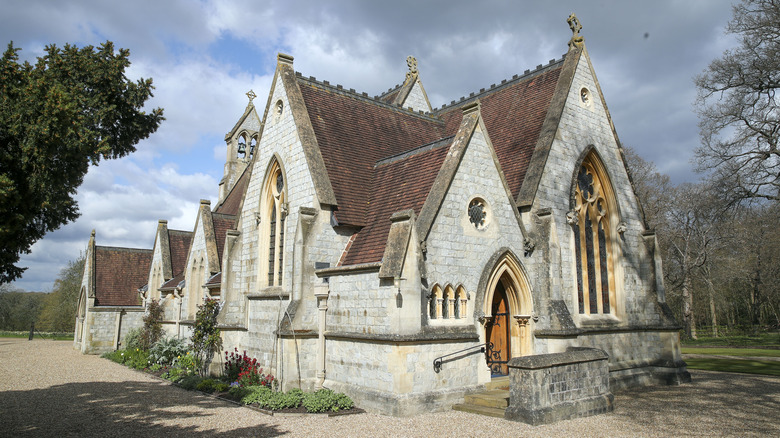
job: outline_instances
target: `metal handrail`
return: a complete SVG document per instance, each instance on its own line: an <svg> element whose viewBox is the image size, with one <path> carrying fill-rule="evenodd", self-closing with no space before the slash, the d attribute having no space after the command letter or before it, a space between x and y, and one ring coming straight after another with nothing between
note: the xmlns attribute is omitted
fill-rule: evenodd
<svg viewBox="0 0 780 438"><path fill-rule="evenodd" d="M486 344L480 344L473 346L451 353L442 356L434 359L433 363L434 371L438 374L441 370L441 368L444 358L452 356L466 352L479 349L480 352L483 353L486 351Z"/></svg>

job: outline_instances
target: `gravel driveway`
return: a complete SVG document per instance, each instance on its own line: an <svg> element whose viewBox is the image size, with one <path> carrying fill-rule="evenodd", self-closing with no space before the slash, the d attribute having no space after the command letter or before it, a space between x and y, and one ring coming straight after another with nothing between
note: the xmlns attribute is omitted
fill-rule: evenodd
<svg viewBox="0 0 780 438"><path fill-rule="evenodd" d="M71 348L72 342L0 338L0 436L101 436L158 436L162 437L243 436L348 437L352 436L393 437L399 436L452 437L483 436L488 437L659 436L780 436L780 378L711 372L693 372L694 383L675 387L653 387L615 394L615 412L606 415L566 421L538 427L454 411L420 415L410 418L396 418L372 414L362 414L328 418L319 416L288 418L271 417L193 392L189 392L96 356L82 355Z"/></svg>

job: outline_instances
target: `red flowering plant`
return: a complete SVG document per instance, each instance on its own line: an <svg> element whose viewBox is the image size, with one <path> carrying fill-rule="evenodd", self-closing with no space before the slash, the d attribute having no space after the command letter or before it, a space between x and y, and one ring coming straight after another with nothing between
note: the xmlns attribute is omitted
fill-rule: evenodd
<svg viewBox="0 0 780 438"><path fill-rule="evenodd" d="M225 363L224 372L228 381L237 383L241 387L261 385L269 387L273 384L274 378L272 374L262 374L263 368L259 367L255 358L250 358L245 351L240 355L236 347L233 352L225 351Z"/></svg>

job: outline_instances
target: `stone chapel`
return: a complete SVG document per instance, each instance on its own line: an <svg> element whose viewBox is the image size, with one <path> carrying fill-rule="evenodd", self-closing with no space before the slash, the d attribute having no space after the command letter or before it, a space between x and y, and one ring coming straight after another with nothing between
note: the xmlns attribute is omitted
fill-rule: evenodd
<svg viewBox="0 0 780 438"><path fill-rule="evenodd" d="M414 57L407 58L408 71L401 84L376 97L295 72L292 56L280 54L265 106L255 107L253 92L242 116L226 136L227 158L216 204L201 200L194 230L173 230L161 219L151 250L97 246L99 231L90 237L76 324L75 346L87 354L119 349L128 330L140 326L146 303L157 299L163 304L166 335L189 337L198 305L206 296L221 300L220 323L225 350L245 350L278 378L283 389L328 387L346 393L365 409L401 416L449 407L508 371L512 359L595 347L606 352L610 388L680 382L690 379L680 355L678 325L665 301L661 261L654 232L647 228L626 167L623 151L578 27L564 56L434 109L429 102Z"/></svg>

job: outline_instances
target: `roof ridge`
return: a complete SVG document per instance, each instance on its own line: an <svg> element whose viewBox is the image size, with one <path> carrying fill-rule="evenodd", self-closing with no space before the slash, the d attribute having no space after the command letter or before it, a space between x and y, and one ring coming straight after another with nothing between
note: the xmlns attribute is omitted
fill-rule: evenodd
<svg viewBox="0 0 780 438"><path fill-rule="evenodd" d="M153 249L141 248L116 247L112 246L95 245L96 250L98 248L106 250L117 250L125 252L134 251L153 252Z"/></svg>
<svg viewBox="0 0 780 438"><path fill-rule="evenodd" d="M319 81L314 76L304 77L301 73L296 71L296 79L325 88L333 92L362 101L392 110L401 114L413 116L437 123L444 123L444 121L431 113L426 113L421 110L417 111L412 110L411 107L405 109L399 105L394 105L380 100L379 96L370 97L366 92L358 93L355 89L351 88L347 90L342 85L338 84L334 86L327 80Z"/></svg>
<svg viewBox="0 0 780 438"><path fill-rule="evenodd" d="M394 92L399 90L403 87L404 83L402 83L394 86L390 88L385 92L378 95L374 96L375 99L381 99L389 95Z"/></svg>
<svg viewBox="0 0 780 438"><path fill-rule="evenodd" d="M451 141L455 135L451 135L417 147L404 152L387 157L377 161L374 166L374 168L379 166L393 163L421 153L424 153L451 143Z"/></svg>
<svg viewBox="0 0 780 438"><path fill-rule="evenodd" d="M498 85L494 83L488 88L482 88L477 92L472 92L467 96L461 96L459 100L453 100L449 104L443 104L441 108L434 108L430 114L434 116L438 116L443 113L468 103L504 88L524 81L556 68L558 64L562 64L565 59L566 53L560 59L550 59L547 65L539 64L534 70L526 69L522 75L514 74L511 79L504 79Z"/></svg>
<svg viewBox="0 0 780 438"><path fill-rule="evenodd" d="M172 229L168 229L169 233L171 232L178 233L184 233L191 234L194 232L190 231L182 230Z"/></svg>

